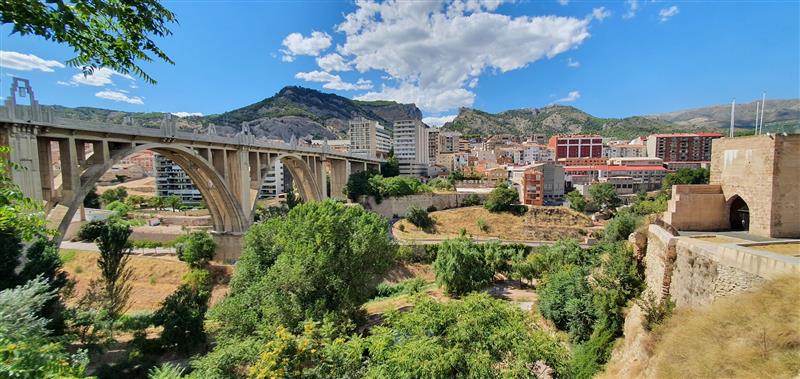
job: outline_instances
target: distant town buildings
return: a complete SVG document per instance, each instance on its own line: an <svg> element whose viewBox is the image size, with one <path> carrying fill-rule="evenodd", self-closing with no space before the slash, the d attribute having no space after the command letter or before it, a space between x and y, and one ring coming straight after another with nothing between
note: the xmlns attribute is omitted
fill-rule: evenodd
<svg viewBox="0 0 800 379"><path fill-rule="evenodd" d="M603 147L603 152L602 156L608 158L631 157L642 157L647 156L646 146L643 144L632 144L627 142L613 141Z"/></svg>
<svg viewBox="0 0 800 379"><path fill-rule="evenodd" d="M154 157L154 162L156 181L156 195L160 197L178 196L184 204L191 205L199 205L203 199L201 193L193 184L190 178L182 168L171 160L163 156L155 154Z"/></svg>
<svg viewBox="0 0 800 379"><path fill-rule="evenodd" d="M429 148L429 129L419 120L403 120L394 122L394 153L399 163L401 175L416 176L427 176L430 161Z"/></svg>
<svg viewBox="0 0 800 379"><path fill-rule="evenodd" d="M554 150L556 159L565 158L602 158L603 145L602 138L598 135L556 135L549 138L548 146Z"/></svg>
<svg viewBox="0 0 800 379"><path fill-rule="evenodd" d="M353 154L360 155L369 157L386 158L392 148L392 139L388 131L386 131L382 125L375 121L361 117L349 121L349 140L350 138L349 151Z"/></svg>
<svg viewBox="0 0 800 379"><path fill-rule="evenodd" d="M723 136L718 133L674 133L672 134L655 134L648 136L646 141L647 151L647 156L660 158L665 162L707 162L711 160L712 140Z"/></svg>

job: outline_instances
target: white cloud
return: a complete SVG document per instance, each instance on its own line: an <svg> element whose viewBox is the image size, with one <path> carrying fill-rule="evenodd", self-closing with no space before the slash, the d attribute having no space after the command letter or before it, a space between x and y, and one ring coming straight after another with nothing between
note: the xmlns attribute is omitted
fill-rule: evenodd
<svg viewBox="0 0 800 379"><path fill-rule="evenodd" d="M295 78L311 82L317 82L324 83L323 88L334 90L352 91L353 90L364 90L371 89L373 86L371 80L360 79L355 83L344 82L339 75L335 75L322 71L312 71L310 72L300 72L295 75Z"/></svg>
<svg viewBox="0 0 800 379"><path fill-rule="evenodd" d="M659 13L660 18L660 22L666 22L672 17L678 14L679 10L678 6L673 5L672 7L666 8L661 9Z"/></svg>
<svg viewBox="0 0 800 379"><path fill-rule="evenodd" d="M181 118L185 117L196 116L203 116L203 113L197 112L172 112L171 114Z"/></svg>
<svg viewBox="0 0 800 379"><path fill-rule="evenodd" d="M548 59L577 47L590 36L588 29L591 17L582 19L556 16L514 17L492 12L499 6L500 1L455 1L446 5L433 1L388 1L381 3L370 0L358 0L356 11L345 15L345 21L336 27L337 31L345 34L345 42L336 50L360 72L376 70L389 75L396 84L382 86L381 90L360 95L360 99L381 99L415 103L424 110L431 112L445 111L456 107L473 105L475 94L468 90L485 71L504 72L523 68L541 59Z"/></svg>
<svg viewBox="0 0 800 379"><path fill-rule="evenodd" d="M65 68L64 64L54 60L46 60L32 54L27 54L11 51L0 51L0 67L22 71L28 71L39 70L45 72L53 72L55 68Z"/></svg>
<svg viewBox="0 0 800 379"><path fill-rule="evenodd" d="M568 5L569 1L570 0L558 0L558 3L563 6L564 6Z"/></svg>
<svg viewBox="0 0 800 379"><path fill-rule="evenodd" d="M143 99L139 97L135 96L128 96L125 91L111 90L106 90L95 93L96 97L110 100L118 102L125 102L131 104L135 104L140 105L144 104Z"/></svg>
<svg viewBox="0 0 800 379"><path fill-rule="evenodd" d="M425 123L430 126L436 127L440 127L446 123L452 121L457 115L454 114L450 115L435 117L426 117L421 120Z"/></svg>
<svg viewBox="0 0 800 379"><path fill-rule="evenodd" d="M351 69L350 65L346 62L342 56L336 53L332 53L315 59L320 68L327 72L336 71L350 71Z"/></svg>
<svg viewBox="0 0 800 379"><path fill-rule="evenodd" d="M65 86L69 86L74 87L78 86L78 84L73 82L57 81L56 83L59 85Z"/></svg>
<svg viewBox="0 0 800 379"><path fill-rule="evenodd" d="M123 74L109 68L101 67L103 68L96 69L89 75L85 75L82 71L72 76L69 83L72 85L80 85L78 84L93 86L104 86L113 83L112 77L117 76L134 81L133 77L128 74Z"/></svg>
<svg viewBox="0 0 800 379"><path fill-rule="evenodd" d="M576 68L580 67L580 62L578 61L573 60L572 58L568 58L567 65L567 66L572 68Z"/></svg>
<svg viewBox="0 0 800 379"><path fill-rule="evenodd" d="M628 11L623 15L623 18L627 18L626 19L634 17L638 11L639 7L638 0L626 0L626 3L628 7Z"/></svg>
<svg viewBox="0 0 800 379"><path fill-rule="evenodd" d="M599 7L601 8L594 8L592 11L592 18L593 18L599 21L603 21L606 17L607 18L611 16L611 12L604 7Z"/></svg>
<svg viewBox="0 0 800 379"><path fill-rule="evenodd" d="M580 91L570 91L567 96L559 99L554 102L554 103L563 102L572 102L578 100L581 96L579 92Z"/></svg>
<svg viewBox="0 0 800 379"><path fill-rule="evenodd" d="M282 41L282 45L287 48L282 50L283 54L282 60L288 62L292 62L297 55L303 55L318 56L320 52L331 46L332 40L328 33L313 31L309 37L305 37L299 33L291 33Z"/></svg>

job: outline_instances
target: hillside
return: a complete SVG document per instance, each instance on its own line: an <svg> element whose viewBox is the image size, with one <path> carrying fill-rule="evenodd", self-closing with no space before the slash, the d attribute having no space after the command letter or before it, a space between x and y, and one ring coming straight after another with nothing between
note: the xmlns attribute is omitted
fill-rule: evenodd
<svg viewBox="0 0 800 379"><path fill-rule="evenodd" d="M341 138L347 136L347 120L360 116L379 121L390 129L394 121L405 119L422 119L422 113L415 105L384 101L356 101L333 94L324 93L308 88L289 86L282 89L275 95L253 104L217 115L184 117L178 120L178 126L182 128L206 130L210 124L214 124L218 133L229 135L239 132L243 122L247 122L254 134L260 137L282 139L288 141L293 136L300 138ZM135 113L88 107L70 108L55 105L46 107L51 109L59 116L100 122L129 123L145 126L158 126L166 114L161 112Z"/></svg>
<svg viewBox="0 0 800 379"><path fill-rule="evenodd" d="M540 133L549 135L561 133L596 133L604 136L628 139L657 132L698 131L719 131L729 125L730 115L730 105L722 105L681 111L658 115L621 118L598 118L571 106L553 105L547 107L510 110L494 114L463 107L456 118L442 127L446 130L453 130L468 134L494 134L503 133L517 135ZM800 100L768 100L764 120L766 131L800 131ZM752 128L755 120L755 103L738 105L736 128Z"/></svg>
<svg viewBox="0 0 800 379"><path fill-rule="evenodd" d="M687 127L694 128L724 128L730 126L730 105L726 104L654 115L653 117ZM796 130L800 122L800 98L790 100L767 100L764 115L765 131L768 127L793 126ZM736 127L753 127L755 120L756 102L737 104L735 109Z"/></svg>

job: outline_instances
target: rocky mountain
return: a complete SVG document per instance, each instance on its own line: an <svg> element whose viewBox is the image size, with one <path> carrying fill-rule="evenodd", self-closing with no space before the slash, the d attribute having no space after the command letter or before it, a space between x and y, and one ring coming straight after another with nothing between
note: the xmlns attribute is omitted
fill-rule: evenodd
<svg viewBox="0 0 800 379"><path fill-rule="evenodd" d="M219 134L231 135L240 131L243 123L247 124L255 135L260 137L290 140L293 135L299 138L332 139L345 137L347 133L347 121L358 116L379 121L390 130L395 121L405 119L422 119L422 112L413 104L404 104L388 101L359 101L302 87L289 86L282 89L275 95L253 104L217 115L184 117L178 120L178 127L189 129L198 129L203 133L212 123ZM157 112L149 113L134 113L87 107L71 108L56 106L48 106L58 114L67 117L103 122L128 123L145 126L158 126L166 114Z"/></svg>
<svg viewBox="0 0 800 379"><path fill-rule="evenodd" d="M445 124L442 129L458 131L467 134L494 134L503 133L517 135L525 135L539 133L550 135L560 133L594 133L609 137L627 139L658 132L717 131L721 131L728 127L730 122L730 105L721 105L656 115L619 118L598 118L571 106L552 105L541 108L516 109L493 114L470 108L462 108L454 120ZM765 131L780 132L800 132L800 100L768 100L764 118ZM736 128L753 128L755 121L755 102L736 106Z"/></svg>
<svg viewBox="0 0 800 379"><path fill-rule="evenodd" d="M620 138L631 138L656 131L674 131L680 129L677 125L670 122L647 117L631 117L620 119L595 117L571 106L553 105L541 108L516 109L493 114L463 107L456 118L442 127L446 130L453 130L468 134L497 134L501 133L517 135L526 135L540 133L549 135L561 133L593 133Z"/></svg>
<svg viewBox="0 0 800 379"><path fill-rule="evenodd" d="M652 116L658 119L667 121L690 128L724 128L730 126L730 104L699 108L659 114ZM794 125L796 129L800 121L800 99L792 99L790 100L767 100L764 112L764 120L765 130L769 127L776 129L780 127L790 127ZM755 125L756 102L736 104L735 113L735 126L751 128Z"/></svg>

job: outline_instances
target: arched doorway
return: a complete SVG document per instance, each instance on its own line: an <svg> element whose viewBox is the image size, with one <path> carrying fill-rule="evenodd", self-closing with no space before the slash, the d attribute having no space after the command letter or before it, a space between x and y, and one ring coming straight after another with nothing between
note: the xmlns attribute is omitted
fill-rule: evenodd
<svg viewBox="0 0 800 379"><path fill-rule="evenodd" d="M750 219L749 208L746 202L740 196L735 196L730 205L730 229L736 231L748 231L749 229Z"/></svg>

